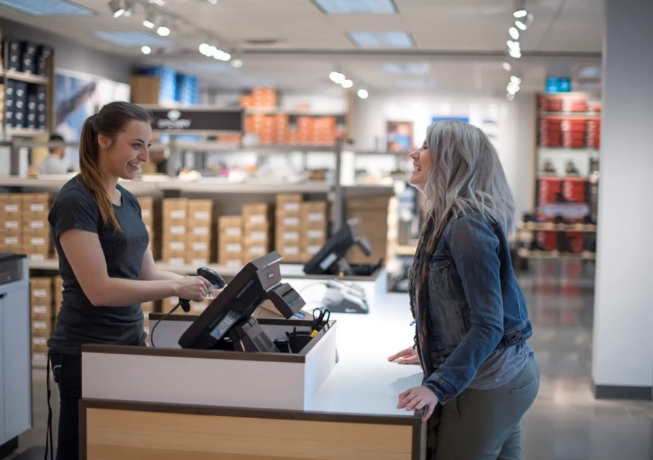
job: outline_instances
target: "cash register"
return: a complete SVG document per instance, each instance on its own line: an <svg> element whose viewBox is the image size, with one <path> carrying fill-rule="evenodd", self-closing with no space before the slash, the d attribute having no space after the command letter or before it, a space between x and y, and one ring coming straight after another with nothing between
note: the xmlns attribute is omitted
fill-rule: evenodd
<svg viewBox="0 0 653 460"><path fill-rule="evenodd" d="M306 304L301 296L287 283L282 283L279 263L282 257L276 251L247 263L222 292L187 329L178 342L182 349L215 349L248 352L281 352L252 316L259 305L269 299L287 320L297 313Z"/></svg>

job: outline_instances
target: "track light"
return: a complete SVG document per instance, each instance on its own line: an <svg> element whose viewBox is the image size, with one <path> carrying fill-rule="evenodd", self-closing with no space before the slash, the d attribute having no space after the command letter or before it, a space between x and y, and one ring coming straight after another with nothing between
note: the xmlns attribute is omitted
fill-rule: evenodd
<svg viewBox="0 0 653 460"><path fill-rule="evenodd" d="M199 50L202 55L206 56L210 56L211 54L211 47L210 45L206 43L202 43L199 47Z"/></svg>
<svg viewBox="0 0 653 460"><path fill-rule="evenodd" d="M526 23L520 20L516 20L515 22L515 26L519 29L523 31L524 31L528 28L527 27Z"/></svg>
<svg viewBox="0 0 653 460"><path fill-rule="evenodd" d="M150 47L145 45L141 47L141 52L146 55L147 55L151 54L152 50Z"/></svg>
<svg viewBox="0 0 653 460"><path fill-rule="evenodd" d="M212 5L217 5L218 1L219 0L207 0L209 4L210 3Z"/></svg>
<svg viewBox="0 0 653 460"><path fill-rule="evenodd" d="M502 64L503 68L507 71L511 71L512 67L512 66L508 61L504 61Z"/></svg>
<svg viewBox="0 0 653 460"><path fill-rule="evenodd" d="M165 0L149 0L150 5L151 4L154 4L160 6L165 6Z"/></svg>
<svg viewBox="0 0 653 460"><path fill-rule="evenodd" d="M120 0L111 0L108 4L114 18L118 18L124 15L125 13L125 8L122 1Z"/></svg>
<svg viewBox="0 0 653 460"><path fill-rule="evenodd" d="M349 79L345 79L341 84L342 87L346 89L351 88L353 85L353 81Z"/></svg>
<svg viewBox="0 0 653 460"><path fill-rule="evenodd" d="M518 77L514 75L513 74L510 78L510 82L516 85L520 85L522 80Z"/></svg>
<svg viewBox="0 0 653 460"><path fill-rule="evenodd" d="M156 18L156 13L152 11L151 11L147 13L146 17L143 21L143 26L144 26L149 29L154 29L156 22L157 16Z"/></svg>
<svg viewBox="0 0 653 460"><path fill-rule="evenodd" d="M345 75L341 73L333 71L329 74L329 78L335 83L338 84L342 84L346 79Z"/></svg>
<svg viewBox="0 0 653 460"><path fill-rule="evenodd" d="M514 18L523 18L527 16L528 14L527 10L526 9L522 7L515 10L513 13Z"/></svg>
<svg viewBox="0 0 653 460"><path fill-rule="evenodd" d="M517 49L510 49L509 51L509 55L513 58L517 59L521 58L521 52L519 48L515 48Z"/></svg>
<svg viewBox="0 0 653 460"><path fill-rule="evenodd" d="M124 17L131 17L134 15L135 11L135 4L134 0L125 0L125 8Z"/></svg>
<svg viewBox="0 0 653 460"><path fill-rule="evenodd" d="M170 35L171 31L169 27L167 25L163 24L157 28L157 33L159 36L166 37Z"/></svg>
<svg viewBox="0 0 653 460"><path fill-rule="evenodd" d="M513 40L518 40L520 35L519 32L516 27L510 27L509 30L509 34Z"/></svg>
<svg viewBox="0 0 653 460"><path fill-rule="evenodd" d="M243 61L240 59L233 59L230 63L231 66L235 68L241 68L243 65Z"/></svg>
<svg viewBox="0 0 653 460"><path fill-rule="evenodd" d="M518 50L520 49L520 45L519 42L510 40L508 40L507 43L508 49L511 50Z"/></svg>
<svg viewBox="0 0 653 460"><path fill-rule="evenodd" d="M359 89L357 92L358 97L362 99L367 99L369 95L368 91L364 89Z"/></svg>

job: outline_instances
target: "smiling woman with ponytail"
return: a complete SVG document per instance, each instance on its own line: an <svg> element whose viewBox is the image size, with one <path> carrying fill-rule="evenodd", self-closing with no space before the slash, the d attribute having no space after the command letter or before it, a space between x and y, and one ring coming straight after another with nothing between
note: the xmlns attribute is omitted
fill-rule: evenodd
<svg viewBox="0 0 653 460"><path fill-rule="evenodd" d="M57 460L74 460L78 459L78 402L81 397L81 345L88 344L144 345L146 337L143 326L143 314L139 304L173 296L200 301L206 297L210 285L203 277L191 276L185 277L159 269L155 265L149 245L149 238L137 199L118 183L119 179L130 180L135 178L143 162L147 161L152 135L148 114L143 108L124 102L112 102L84 122L80 143L80 159L81 173L64 185L56 198L49 215L50 232L59 257L59 270L64 283L63 300L53 336L48 343L53 374L60 390L60 413Z"/></svg>

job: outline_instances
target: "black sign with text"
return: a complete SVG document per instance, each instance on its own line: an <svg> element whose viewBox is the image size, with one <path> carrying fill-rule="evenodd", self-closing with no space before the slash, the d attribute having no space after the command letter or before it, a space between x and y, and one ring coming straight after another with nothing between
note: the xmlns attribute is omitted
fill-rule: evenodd
<svg viewBox="0 0 653 460"><path fill-rule="evenodd" d="M225 109L219 110L184 108L174 108L170 109L162 108L152 108L146 107L152 116L152 128L154 132L181 133L206 133L217 132L242 133L244 129L243 113L242 109L231 110Z"/></svg>

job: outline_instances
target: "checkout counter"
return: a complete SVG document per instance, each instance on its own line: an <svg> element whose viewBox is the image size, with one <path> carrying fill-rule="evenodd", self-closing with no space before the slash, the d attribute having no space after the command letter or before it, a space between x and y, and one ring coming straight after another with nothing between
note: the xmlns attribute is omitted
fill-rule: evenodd
<svg viewBox="0 0 653 460"><path fill-rule="evenodd" d="M389 294L376 299L368 315L335 314L317 330L313 322L292 319L250 318L253 310L263 297L272 301L287 318L305 303L289 285L282 282L278 259L273 253L248 264L201 315L150 315L151 325L159 321L154 338L157 347L84 346L82 350L82 398L80 410L80 458L91 460L116 459L216 459L259 460L284 458L311 459L423 459L425 454L425 425L418 414L395 409L400 392L421 384L421 369L416 366L403 366L387 362L388 356L412 343L413 333L407 295ZM279 353L287 331L309 334L314 337L291 353Z"/></svg>

